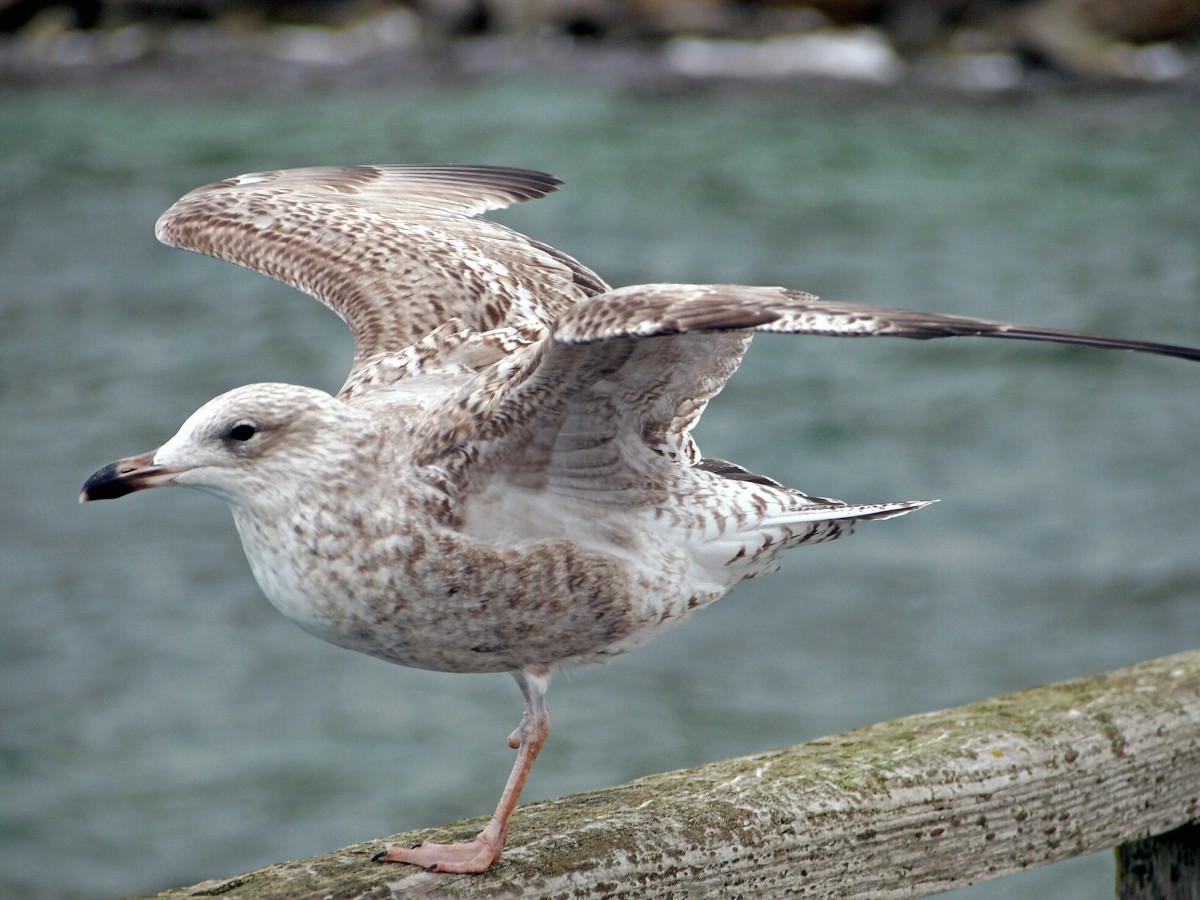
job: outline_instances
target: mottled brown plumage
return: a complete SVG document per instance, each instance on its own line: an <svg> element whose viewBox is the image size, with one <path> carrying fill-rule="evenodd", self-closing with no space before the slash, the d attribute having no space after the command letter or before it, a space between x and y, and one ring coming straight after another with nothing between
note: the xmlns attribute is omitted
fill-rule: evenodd
<svg viewBox="0 0 1200 900"><path fill-rule="evenodd" d="M161 240L255 269L312 294L346 320L356 341L353 368L337 397L291 384L250 384L208 402L158 451L114 462L87 479L81 499L103 499L158 485L179 484L215 493L230 504L252 571L271 602L302 627L333 643L408 666L460 672L512 671L526 699L525 717L509 741L519 754L493 819L474 842L392 849L380 857L448 871L482 871L499 858L512 810L550 726L544 696L554 668L624 653L726 593L740 580L774 570L785 549L841 537L858 521L890 518L920 508L924 501L851 505L805 494L728 462L703 459L689 431L738 366L755 331L842 336L977 336L1080 344L1200 359L1195 349L828 301L797 290L723 285L644 285L611 290L588 268L555 249L477 217L485 211L544 196L560 182L542 173L503 168L360 166L249 174L191 191L164 214L156 230Z"/></svg>

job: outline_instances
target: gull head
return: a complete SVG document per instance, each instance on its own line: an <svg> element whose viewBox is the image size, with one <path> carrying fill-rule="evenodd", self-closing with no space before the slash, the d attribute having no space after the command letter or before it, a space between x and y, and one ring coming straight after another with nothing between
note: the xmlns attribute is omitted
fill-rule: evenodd
<svg viewBox="0 0 1200 900"><path fill-rule="evenodd" d="M352 464L371 443L371 428L362 415L323 391L289 384L253 384L222 394L197 410L170 440L156 450L121 459L99 469L86 480L80 495L80 502L117 498L136 491L167 485L182 485L212 493L235 505L259 503L274 497L285 499L316 484L343 480Z"/></svg>

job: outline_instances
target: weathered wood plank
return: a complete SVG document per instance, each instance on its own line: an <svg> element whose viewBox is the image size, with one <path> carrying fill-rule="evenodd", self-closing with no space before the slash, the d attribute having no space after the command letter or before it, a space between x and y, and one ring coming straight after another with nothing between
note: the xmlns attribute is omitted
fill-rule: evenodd
<svg viewBox="0 0 1200 900"><path fill-rule="evenodd" d="M917 897L1159 834L1200 818L1200 650L1100 675L986 700L959 708L900 719L788 748L640 779L625 785L522 807L515 816L503 861L483 876L447 876L368 862L386 843L460 839L474 834L482 820L400 835L309 859L272 866L247 875L166 892L160 898L219 895L238 898L581 896L593 891L616 897L711 895L906 898Z"/></svg>

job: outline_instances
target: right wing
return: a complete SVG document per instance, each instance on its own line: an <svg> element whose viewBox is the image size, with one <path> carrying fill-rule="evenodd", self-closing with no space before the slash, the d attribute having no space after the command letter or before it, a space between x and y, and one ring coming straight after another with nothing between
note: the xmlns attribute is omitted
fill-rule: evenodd
<svg viewBox="0 0 1200 900"><path fill-rule="evenodd" d="M556 324L553 336L529 358L496 370L437 411L427 424L431 456L458 446L465 453L477 481L501 480L527 489L599 499L637 494L652 503L672 481L669 469L698 464L700 458L689 432L703 409L736 369L754 331L835 336L896 336L920 339L967 336L1049 342L1138 351L1200 361L1200 348L1127 340L973 318L823 301L803 291L731 285L658 285L619 288L570 307Z"/></svg>

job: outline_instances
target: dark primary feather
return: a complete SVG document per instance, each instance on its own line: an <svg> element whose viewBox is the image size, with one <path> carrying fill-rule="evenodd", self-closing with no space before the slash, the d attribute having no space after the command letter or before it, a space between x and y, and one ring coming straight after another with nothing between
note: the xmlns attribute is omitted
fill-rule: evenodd
<svg viewBox="0 0 1200 900"><path fill-rule="evenodd" d="M711 473L730 480L744 481L781 489L786 489L783 484L766 476L754 473L738 465L725 460L713 457L715 458L704 458L695 464L695 468Z"/></svg>
<svg viewBox="0 0 1200 900"><path fill-rule="evenodd" d="M555 340L568 344L588 344L620 337L645 337L707 331L738 330L847 337L896 336L918 339L971 336L1080 345L1106 349L1132 350L1200 361L1200 348L1106 337L1058 329L1021 325L969 317L937 314L859 304L824 301L806 292L775 287L659 284L620 288L581 303L564 313L555 327Z"/></svg>

